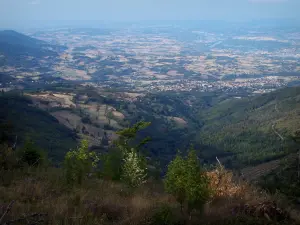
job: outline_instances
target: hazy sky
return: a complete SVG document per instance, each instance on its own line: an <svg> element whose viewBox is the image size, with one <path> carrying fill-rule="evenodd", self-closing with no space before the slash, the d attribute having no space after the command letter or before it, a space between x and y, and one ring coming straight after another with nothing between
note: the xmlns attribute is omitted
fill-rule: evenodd
<svg viewBox="0 0 300 225"><path fill-rule="evenodd" d="M10 28L26 26L30 26L53 23L59 23L56 21L87 21L91 20L110 21L124 21L147 20L235 20L233 21L272 18L292 18L300 21L300 0L0 0L0 27L5 28Z"/></svg>

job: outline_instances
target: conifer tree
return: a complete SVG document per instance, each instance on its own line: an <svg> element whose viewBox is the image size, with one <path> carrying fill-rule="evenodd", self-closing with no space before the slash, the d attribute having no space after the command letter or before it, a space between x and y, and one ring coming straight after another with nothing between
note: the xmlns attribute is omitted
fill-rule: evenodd
<svg viewBox="0 0 300 225"><path fill-rule="evenodd" d="M166 191L174 196L180 204L182 210L184 205L188 205L186 211L190 214L192 210L196 209L198 210L202 210L204 205L208 200L210 196L209 184L209 180L200 165L198 158L194 149L190 149L187 157L184 158L177 154L174 160L169 164L166 176L164 182Z"/></svg>
<svg viewBox="0 0 300 225"><path fill-rule="evenodd" d="M186 198L185 187L186 176L185 165L185 160L178 154L177 154L173 161L168 165L168 168L166 176L164 181L165 185L165 189L166 189L168 193L172 194L180 204L181 206L181 210L183 210L183 205Z"/></svg>

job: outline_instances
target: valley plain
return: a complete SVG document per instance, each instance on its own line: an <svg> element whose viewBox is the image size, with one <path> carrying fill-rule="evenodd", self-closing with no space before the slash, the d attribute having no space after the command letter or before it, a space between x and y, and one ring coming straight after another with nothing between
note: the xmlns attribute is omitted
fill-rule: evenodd
<svg viewBox="0 0 300 225"><path fill-rule="evenodd" d="M300 54L299 45L300 35L297 30L289 28L267 28L242 23L239 27L235 27L215 29L204 27L200 25L189 28L180 25L150 26L129 25L121 28L101 29L66 28L36 31L26 31L28 35L56 46L60 46L59 51L55 51L58 57L52 58L48 54L39 59L33 56L26 56L27 65L20 64L16 65L3 64L1 68L3 72L12 75L17 83L25 79L34 82L49 82L50 76L52 81L60 78L71 81L78 81L98 87L120 87L137 92L178 91L211 91L220 90L237 92L241 89L251 93L261 93L273 90L299 81L298 77L300 69L299 64ZM2 55L2 61L5 62L5 55Z"/></svg>

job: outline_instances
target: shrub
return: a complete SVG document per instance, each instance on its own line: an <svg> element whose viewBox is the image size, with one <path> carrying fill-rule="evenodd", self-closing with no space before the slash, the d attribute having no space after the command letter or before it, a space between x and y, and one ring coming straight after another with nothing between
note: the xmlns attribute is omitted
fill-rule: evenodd
<svg viewBox="0 0 300 225"><path fill-rule="evenodd" d="M30 166L35 166L43 165L45 162L46 164L46 153L42 150L37 147L32 140L28 139L27 138L23 146L18 153L20 159L20 163L22 164L26 164Z"/></svg>
<svg viewBox="0 0 300 225"><path fill-rule="evenodd" d="M246 185L242 183L238 184L234 182L233 177L233 173L219 166L218 168L212 171L208 172L207 173L207 177L208 176L210 180L210 184L209 185L211 190L214 190L214 200L216 200L224 198L233 198L242 195L246 187Z"/></svg>
<svg viewBox="0 0 300 225"><path fill-rule="evenodd" d="M113 130L116 129L112 126L108 124L104 124L103 129L108 130Z"/></svg>
<svg viewBox="0 0 300 225"><path fill-rule="evenodd" d="M190 214L192 210L197 209L201 211L204 205L210 197L209 180L207 176L202 169L199 163L195 150L190 150L187 158L184 158L178 155L175 158L169 165L165 180L164 179L166 191L174 196L180 204L182 209L185 202L187 206L187 212Z"/></svg>
<svg viewBox="0 0 300 225"><path fill-rule="evenodd" d="M139 156L135 149L132 148L131 150L125 153L124 159L124 163L122 169L122 180L127 184L132 187L137 187L144 183L146 180L147 173L146 172L146 168L144 164L143 166L143 161L141 157L142 156Z"/></svg>
<svg viewBox="0 0 300 225"><path fill-rule="evenodd" d="M76 150L70 151L66 154L65 158L64 165L66 180L68 184L81 184L84 178L88 173L92 172L92 169L96 167L99 160L99 158L95 152L89 152L88 149L88 144L87 140L83 140L80 145Z"/></svg>
<svg viewBox="0 0 300 225"><path fill-rule="evenodd" d="M132 187L137 187L145 182L147 174L146 166L147 164L145 158L140 155L140 148L149 141L149 138L144 139L136 144L134 139L136 138L138 131L145 128L151 124L144 122L140 122L129 127L117 132L119 139L114 142L115 148L111 151L103 156L103 170L101 175L105 177L110 177L115 180L120 179L120 178L127 184Z"/></svg>

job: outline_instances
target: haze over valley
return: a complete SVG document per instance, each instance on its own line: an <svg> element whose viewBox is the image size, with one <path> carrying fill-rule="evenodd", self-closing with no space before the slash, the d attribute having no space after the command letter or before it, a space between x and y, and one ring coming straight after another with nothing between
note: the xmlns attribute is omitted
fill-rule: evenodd
<svg viewBox="0 0 300 225"><path fill-rule="evenodd" d="M298 0L231 0L147 1L139 2L135 0L106 2L93 0L30 1L2 0L0 7L0 58L0 224L76 224L169 225L224 224L299 224L300 177L299 173L300 109L300 18L297 10L300 6Z"/></svg>
<svg viewBox="0 0 300 225"><path fill-rule="evenodd" d="M219 90L235 92L238 88L250 93L262 93L297 82L299 73L299 32L293 28L287 27L266 27L257 23L228 24L224 23L224 27L209 28L210 23L193 22L187 29L184 24L174 25L126 25L122 28L114 29L91 28L55 29L25 33L30 36L46 42L53 45L52 50L41 58L35 57L39 55L27 55L21 56L24 62L16 65L16 61L6 64L7 60L5 54L2 54L2 72L15 78L14 85L26 80L44 83L51 77L53 81L60 78L72 81L78 81L99 87L121 87L137 92L178 91L212 91ZM214 27L212 21L210 27Z"/></svg>
<svg viewBox="0 0 300 225"><path fill-rule="evenodd" d="M163 22L159 25L143 23L131 24L125 23L117 28L113 25L102 28L60 28L33 30L28 30L23 34L10 30L0 31L1 41L1 90L6 91L21 90L24 94L32 99L34 105L41 109L46 110L59 121L59 123L74 131L78 140L88 138L92 145L104 148L103 143L109 144L117 137L115 132L136 121L142 120L151 121L152 125L145 131L154 137L149 154L167 162L174 153L174 148L185 148L192 143L201 146L208 155L205 160L213 160L216 155L222 156L226 148L222 143L211 146L208 137L200 138L206 135L213 135L204 131L215 123L207 119L211 113L225 102L236 101L253 101L263 93L269 93L275 96L272 91L282 88L299 84L300 66L300 33L297 27L285 25L279 27L265 22L232 23L194 22L177 23ZM272 122L265 124L269 129L262 131L270 137L263 140L268 142L272 136L283 149L287 143L282 143ZM287 153L273 151L275 146L271 147L270 152L264 151L264 156L258 162L278 157ZM247 164L253 165L252 155L246 152L231 154L223 159L235 163L233 159L240 154L250 157ZM159 135L167 130L175 133L165 138L170 140L160 140ZM227 151L236 152L233 147ZM255 124L262 120L257 118ZM242 106L236 106L237 110ZM247 147L251 148L251 143Z"/></svg>

